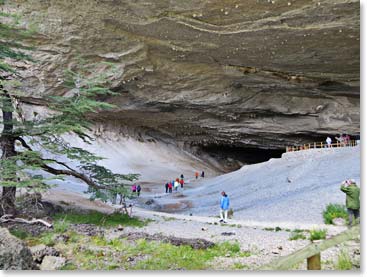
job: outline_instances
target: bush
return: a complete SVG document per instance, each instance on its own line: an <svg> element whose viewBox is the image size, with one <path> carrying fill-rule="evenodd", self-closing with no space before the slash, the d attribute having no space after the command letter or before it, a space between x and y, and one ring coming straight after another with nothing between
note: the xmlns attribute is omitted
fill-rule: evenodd
<svg viewBox="0 0 367 277"><path fill-rule="evenodd" d="M342 250L339 255L338 258L337 264L336 265L336 269L339 270L351 270L352 268L352 263L350 258L348 254L345 250Z"/></svg>
<svg viewBox="0 0 367 277"><path fill-rule="evenodd" d="M311 230L310 233L310 240L312 241L324 239L326 238L327 230L323 230L325 229L321 230Z"/></svg>
<svg viewBox="0 0 367 277"><path fill-rule="evenodd" d="M231 207L228 211L228 217L229 219L233 218L234 212L234 211Z"/></svg>
<svg viewBox="0 0 367 277"><path fill-rule="evenodd" d="M333 219L337 218L341 218L345 219L346 223L348 220L348 216L346 208L344 205L336 204L328 204L326 208L323 212L324 223L327 224L332 224Z"/></svg>

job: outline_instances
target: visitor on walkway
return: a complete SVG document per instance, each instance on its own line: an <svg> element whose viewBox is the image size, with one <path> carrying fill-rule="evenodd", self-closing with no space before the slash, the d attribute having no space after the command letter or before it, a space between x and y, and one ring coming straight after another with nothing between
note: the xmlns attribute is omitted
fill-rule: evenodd
<svg viewBox="0 0 367 277"><path fill-rule="evenodd" d="M229 198L227 194L223 191L221 193L222 196L220 202L220 222L227 223L228 212L230 203L229 202Z"/></svg>
<svg viewBox="0 0 367 277"><path fill-rule="evenodd" d="M136 193L136 190L137 188L135 184L134 185L133 184L131 188L132 192L132 193Z"/></svg>
<svg viewBox="0 0 367 277"><path fill-rule="evenodd" d="M199 172L196 171L195 173L195 177L197 180L199 176Z"/></svg>
<svg viewBox="0 0 367 277"><path fill-rule="evenodd" d="M184 179L184 175L182 173L180 177L182 179Z"/></svg>
<svg viewBox="0 0 367 277"><path fill-rule="evenodd" d="M204 171L202 171L201 176L203 179L204 177Z"/></svg>
<svg viewBox="0 0 367 277"><path fill-rule="evenodd" d="M327 147L330 148L332 147L332 139L329 137L326 138Z"/></svg>
<svg viewBox="0 0 367 277"><path fill-rule="evenodd" d="M168 190L169 186L168 181L165 185L165 193L168 193Z"/></svg>
<svg viewBox="0 0 367 277"><path fill-rule="evenodd" d="M184 184L184 179L181 179L179 183L180 183L181 187L182 189Z"/></svg>
<svg viewBox="0 0 367 277"><path fill-rule="evenodd" d="M172 182L169 182L168 185L169 193L172 193L172 189L173 187Z"/></svg>
<svg viewBox="0 0 367 277"><path fill-rule="evenodd" d="M140 183L137 187L137 196L139 197L140 196L141 188Z"/></svg>
<svg viewBox="0 0 367 277"><path fill-rule="evenodd" d="M346 193L346 205L349 219L348 226L351 227L353 222L353 216L354 216L356 223L360 216L360 190L356 184L355 180L354 179L350 179L343 182L340 188L342 192Z"/></svg>
<svg viewBox="0 0 367 277"><path fill-rule="evenodd" d="M176 180L174 183L174 187L175 191L178 191L178 187L180 186L179 182Z"/></svg>

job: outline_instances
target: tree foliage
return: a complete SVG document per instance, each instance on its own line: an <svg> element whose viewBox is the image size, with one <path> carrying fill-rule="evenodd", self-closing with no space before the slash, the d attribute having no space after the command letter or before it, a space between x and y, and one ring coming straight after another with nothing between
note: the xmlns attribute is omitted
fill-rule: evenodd
<svg viewBox="0 0 367 277"><path fill-rule="evenodd" d="M24 53L31 48L22 44L27 32L15 25L4 23L0 20L0 91L1 109L3 113L1 124L3 128L0 139L1 148L0 173L0 184L5 192L5 188L26 188L36 190L49 189L52 179L72 176L85 182L89 187L88 192L91 193L93 199L100 198L105 201L115 198L118 193L122 197L128 196L127 182L137 180L138 174L116 174L97 163L103 158L81 148L72 146L65 135L75 134L86 143L91 143L93 139L88 133L92 130L93 124L90 119L91 114L114 108L112 104L106 103L102 99L116 94L108 89L109 81L106 73L96 75L94 71L96 64L89 65L82 63L66 70L64 77L65 94L61 96L42 97L49 111L47 116L41 117L35 112L33 118L25 118L22 111L22 95L16 86L22 80L16 69L10 65L15 61L33 60L29 54ZM12 16L1 13L0 17L10 18ZM113 65L108 65L109 70L113 70ZM3 193L3 198L9 197Z"/></svg>

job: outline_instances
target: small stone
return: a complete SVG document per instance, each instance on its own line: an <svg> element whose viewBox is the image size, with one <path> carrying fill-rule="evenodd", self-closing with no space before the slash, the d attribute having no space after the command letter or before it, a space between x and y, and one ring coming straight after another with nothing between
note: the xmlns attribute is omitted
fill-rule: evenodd
<svg viewBox="0 0 367 277"><path fill-rule="evenodd" d="M292 3L288 2L288 6L292 5L290 4Z"/></svg>
<svg viewBox="0 0 367 277"><path fill-rule="evenodd" d="M202 227L201 230L203 231L207 231L209 229L205 227Z"/></svg>
<svg viewBox="0 0 367 277"><path fill-rule="evenodd" d="M227 15L230 13L227 11L225 11L224 14Z"/></svg>
<svg viewBox="0 0 367 277"><path fill-rule="evenodd" d="M280 250L283 250L283 247L282 246L278 246L279 251Z"/></svg>
<svg viewBox="0 0 367 277"><path fill-rule="evenodd" d="M332 221L333 224L339 226L344 226L346 224L345 219L341 218L334 218Z"/></svg>
<svg viewBox="0 0 367 277"><path fill-rule="evenodd" d="M122 225L118 225L117 230L121 231L125 229L124 228Z"/></svg>
<svg viewBox="0 0 367 277"><path fill-rule="evenodd" d="M279 254L279 251L277 250L273 250L272 253L275 254Z"/></svg>

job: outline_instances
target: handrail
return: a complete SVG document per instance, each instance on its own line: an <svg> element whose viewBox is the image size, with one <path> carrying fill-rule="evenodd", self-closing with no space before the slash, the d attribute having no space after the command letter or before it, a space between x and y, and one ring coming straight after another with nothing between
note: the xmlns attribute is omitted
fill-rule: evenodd
<svg viewBox="0 0 367 277"><path fill-rule="evenodd" d="M329 145L327 143L323 142L316 142L300 145L302 146L287 146L286 148L286 152L291 152L304 150L320 148L332 148L347 147L351 147L359 145L359 141L357 140L351 140L348 142L342 142L338 141Z"/></svg>
<svg viewBox="0 0 367 277"><path fill-rule="evenodd" d="M285 270L290 268L306 259L308 260L317 255L319 260L320 256L320 252L346 241L356 239L360 234L360 226L358 225L333 237L318 243L312 243L301 249L289 255L280 258L260 267L259 270ZM309 267L308 267L308 269L314 269Z"/></svg>

